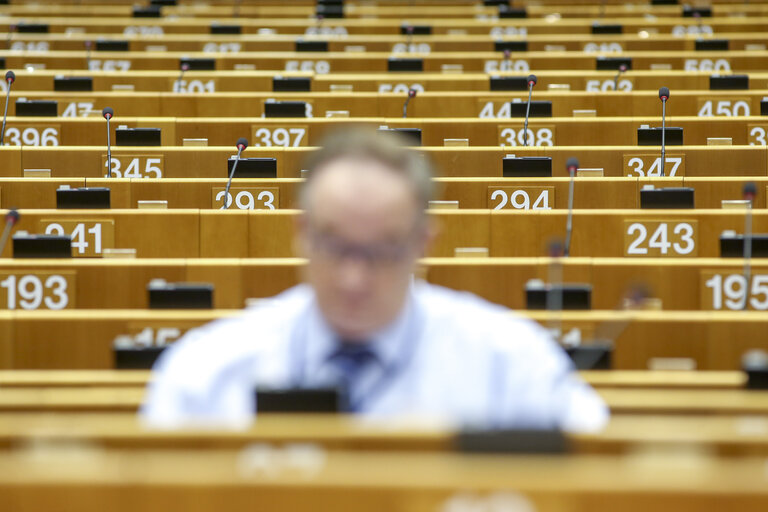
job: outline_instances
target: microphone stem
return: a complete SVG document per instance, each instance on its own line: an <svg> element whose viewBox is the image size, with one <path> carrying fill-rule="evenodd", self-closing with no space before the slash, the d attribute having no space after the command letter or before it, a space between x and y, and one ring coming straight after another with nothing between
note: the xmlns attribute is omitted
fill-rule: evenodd
<svg viewBox="0 0 768 512"><path fill-rule="evenodd" d="M410 100L410 96L409 96L404 103L403 108L402 116L403 118L407 118L407 108Z"/></svg>
<svg viewBox="0 0 768 512"><path fill-rule="evenodd" d="M8 87L5 104L5 108L2 126L2 130L0 132L0 146L4 146L4 135L6 124L6 119L9 101L9 97L12 84L12 83L8 83Z"/></svg>
<svg viewBox="0 0 768 512"><path fill-rule="evenodd" d="M2 254L7 242L10 233L13 227L14 223L6 221L5 227L2 234L0 238L0 254Z"/></svg>
<svg viewBox="0 0 768 512"><path fill-rule="evenodd" d="M242 148L238 148L238 151L236 159L233 165L232 171L230 173L225 189L223 200L223 205L221 209L228 209L230 204L228 199L229 197L229 192L232 180L235 173L236 167L240 159L240 156L242 152Z"/></svg>
<svg viewBox="0 0 768 512"><path fill-rule="evenodd" d="M751 265L750 267L752 248L752 200L750 199L747 204L747 210L745 218L745 228L743 248L745 287L745 295L744 304L742 309L747 310L748 308L749 295L751 276Z"/></svg>
<svg viewBox="0 0 768 512"><path fill-rule="evenodd" d="M571 178L569 184L568 211L566 227L566 239L564 247L564 256L567 257L569 256L570 250L572 231L572 218L573 206L574 184L574 178L575 170L571 174Z"/></svg>
<svg viewBox="0 0 768 512"><path fill-rule="evenodd" d="M662 103L662 136L661 159L661 163L660 176L663 177L665 176L665 161L666 163L665 156L665 113L666 99Z"/></svg>
<svg viewBox="0 0 768 512"><path fill-rule="evenodd" d="M107 122L107 149L108 153L107 155L108 173L108 177L112 179L111 158L111 142L110 123L110 119L108 116L106 120Z"/></svg>
<svg viewBox="0 0 768 512"><path fill-rule="evenodd" d="M527 140L528 122L531 102L532 94L533 84L529 84L529 96L527 104L526 113L524 124L524 147L527 147Z"/></svg>

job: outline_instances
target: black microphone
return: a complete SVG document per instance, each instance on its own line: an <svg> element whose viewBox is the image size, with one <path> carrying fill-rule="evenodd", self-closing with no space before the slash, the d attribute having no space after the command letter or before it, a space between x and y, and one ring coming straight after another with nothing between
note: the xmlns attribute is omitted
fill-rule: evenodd
<svg viewBox="0 0 768 512"><path fill-rule="evenodd" d="M528 76L527 81L529 88L529 93L524 124L524 146L527 146L527 136L529 115L532 95L532 91L534 86L537 82L537 77L532 74Z"/></svg>
<svg viewBox="0 0 768 512"><path fill-rule="evenodd" d="M6 124L7 113L9 101L9 98L11 87L15 80L15 73L9 70L6 74L5 78L7 86L7 90L4 115L2 125L2 129L0 132L0 146L4 145L4 136Z"/></svg>
<svg viewBox="0 0 768 512"><path fill-rule="evenodd" d="M8 238L14 226L18 222L20 215L16 209L12 209L8 211L5 217L6 224L1 237L0 238L0 253L1 255L7 243Z"/></svg>
<svg viewBox="0 0 768 512"><path fill-rule="evenodd" d="M618 69L617 73L614 78L614 90L618 92L618 82L621 74L622 74L627 71L627 67L626 64L621 64Z"/></svg>
<svg viewBox="0 0 768 512"><path fill-rule="evenodd" d="M6 41L6 49L10 50L11 46L11 42L14 32L16 29L16 25L9 25L8 33Z"/></svg>
<svg viewBox="0 0 768 512"><path fill-rule="evenodd" d="M174 92L182 92L182 80L184 75L186 71L188 71L190 67L188 63L183 63L180 67L180 73L175 85L173 93Z"/></svg>
<svg viewBox="0 0 768 512"><path fill-rule="evenodd" d="M747 202L746 206L745 225L743 241L744 274L745 280L745 290L750 290L751 272L752 242L752 204L757 192L756 186L754 182L747 182L743 188L743 198ZM749 292L745 292L745 299L743 309L748 309Z"/></svg>
<svg viewBox="0 0 768 512"><path fill-rule="evenodd" d="M403 105L403 118L407 118L407 108L410 101L410 100L416 96L417 92L415 89L409 89L407 98L406 99Z"/></svg>
<svg viewBox="0 0 768 512"><path fill-rule="evenodd" d="M504 60L500 70L510 70L512 66L510 60L511 56L511 52L509 49L505 49L504 52Z"/></svg>
<svg viewBox="0 0 768 512"><path fill-rule="evenodd" d="M573 200L574 192L574 187L575 173L579 166L579 161L574 157L572 157L567 160L566 167L570 177L568 203L568 212L566 228L566 237L564 249L564 256L568 257L570 252L572 229Z"/></svg>
<svg viewBox="0 0 768 512"><path fill-rule="evenodd" d="M406 52L410 54L410 49L412 45L414 29L412 25L408 25L406 28L406 36L407 34L406 43Z"/></svg>
<svg viewBox="0 0 768 512"><path fill-rule="evenodd" d="M659 90L659 97L662 103L662 133L661 156L660 176L663 177L665 176L665 123L666 107L666 103L670 95L669 87L661 87Z"/></svg>
<svg viewBox="0 0 768 512"><path fill-rule="evenodd" d="M232 180L234 176L238 161L239 162L242 151L247 148L248 142L246 138L239 138L236 145L238 152L226 185L223 200L223 204L221 209L229 209L229 192Z"/></svg>
<svg viewBox="0 0 768 512"><path fill-rule="evenodd" d="M102 111L102 116L106 119L107 123L107 161L108 173L107 177L112 178L111 159L111 140L110 125L110 121L114 113L112 107L105 107Z"/></svg>

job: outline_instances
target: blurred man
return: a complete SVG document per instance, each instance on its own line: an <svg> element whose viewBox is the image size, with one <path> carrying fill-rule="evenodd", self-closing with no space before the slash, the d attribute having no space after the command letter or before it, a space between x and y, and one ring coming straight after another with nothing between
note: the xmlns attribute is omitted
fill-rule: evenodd
<svg viewBox="0 0 768 512"><path fill-rule="evenodd" d="M254 418L254 391L255 387L288 388L343 386L349 396L349 411L375 417L412 416L436 418L461 426L485 427L560 428L582 431L599 429L607 422L608 412L600 397L575 374L569 358L539 325L475 296L413 280L413 269L433 238L433 228L425 212L432 192L430 166L418 153L404 148L394 137L361 130L333 135L311 158L308 177L301 193L303 213L297 227L296 249L307 258L305 282L233 319L219 320L191 332L164 352L158 363L141 413L148 424L160 427L207 424L223 426L245 426Z"/></svg>

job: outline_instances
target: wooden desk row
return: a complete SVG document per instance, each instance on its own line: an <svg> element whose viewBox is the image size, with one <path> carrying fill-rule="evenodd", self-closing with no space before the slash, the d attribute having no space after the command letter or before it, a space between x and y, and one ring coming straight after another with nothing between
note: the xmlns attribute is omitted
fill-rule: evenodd
<svg viewBox="0 0 768 512"><path fill-rule="evenodd" d="M609 371L595 370L579 372L580 376L593 387L600 388L665 389L691 389L702 390L725 389L741 389L746 383L746 373L737 370L725 371L614 370ZM0 388L30 388L145 387L152 378L151 370L48 370L0 370ZM570 313L567 315L575 318L581 316L585 318L600 315L606 319L611 317L611 312ZM636 312L633 322L643 321L643 317L650 318L661 318L666 314ZM7 317L31 315L42 317L49 313L16 313ZM548 315L533 312L528 314L541 321ZM218 310L219 317L237 313L227 310ZM159 312L139 313L140 315L160 317ZM673 313L682 320L684 314ZM169 312L170 317L179 312ZM207 321L200 318L194 318L201 322ZM734 320L738 322L738 317L734 316ZM187 312L188 318L193 316Z"/></svg>
<svg viewBox="0 0 768 512"><path fill-rule="evenodd" d="M511 40L523 40L527 42L527 49L531 51L542 51L555 49L568 51L584 51L590 53L616 53L626 51L695 51L697 37L682 37L672 34L646 34L521 34L507 37ZM100 40L127 41L129 51L157 51L157 47L165 47L167 51L206 52L216 52L295 51L297 36L290 34L239 34L223 35L213 34L202 36L198 34L159 34L149 38L133 33L122 35L119 40L113 33ZM490 52L495 51L495 41L499 39L487 34L459 35L442 34L438 35L414 35L410 38L400 34L357 34L338 37L318 35L306 37L328 43L328 50L332 52L343 52L350 48L363 47L366 52L392 52L396 54L468 51ZM86 48L86 42L93 43L94 34L76 33L52 33L46 34L13 32L6 34L0 33L0 40L10 40L10 50L61 51L78 51ZM764 33L735 31L731 33L717 33L717 39L728 40L728 50L753 50L756 44L765 47L766 39ZM768 14L768 6L759 6L764 14ZM520 56L520 52L514 52L515 59Z"/></svg>
<svg viewBox="0 0 768 512"><path fill-rule="evenodd" d="M749 390L674 390L616 389L602 388L597 390L614 414L625 415L662 415L683 414L726 416L743 415L766 415L768 411L768 392ZM82 389L60 388L12 388L0 390L0 413L29 413L33 412L64 413L85 413L135 412L143 401L145 393L144 388L86 388Z"/></svg>
<svg viewBox="0 0 768 512"><path fill-rule="evenodd" d="M147 512L166 511L169 503L203 512L220 510L222 502L233 512L248 511L265 502L276 509L301 511L332 510L343 512L359 510L362 502L372 512L399 510L462 510L485 507L544 511L580 510L611 511L620 508L629 512L645 510L672 511L688 505L703 512L714 512L730 506L748 512L763 510L768 502L763 458L716 459L694 454L681 461L671 455L603 456L581 455L566 457L540 456L507 456L407 453L326 452L308 447L282 450L258 445L250 450L230 450L183 453L160 450L137 452L76 448L63 452L53 449L0 455L0 491L17 512L32 512L56 507L63 511L94 512L109 509L118 512L130 512L138 507Z"/></svg>
<svg viewBox="0 0 768 512"><path fill-rule="evenodd" d="M80 414L59 412L54 414L10 412L0 414L0 451L24 450L29 445L43 445L53 447L61 444L86 443L105 449L144 450L161 448L171 450L214 450L241 449L256 443L277 449L303 443L310 443L325 450L436 452L456 451L456 432L439 426L410 425L406 422L362 422L346 416L261 415L251 428L241 432L189 430L172 432L143 429L133 414L120 412ZM676 416L614 414L607 428L598 434L567 435L570 452L586 454L630 454L644 449L701 450L711 455L724 457L768 455L768 420L762 417L696 415Z"/></svg>
<svg viewBox="0 0 768 512"><path fill-rule="evenodd" d="M347 18L373 17L378 18L471 18L498 16L500 11L496 6L486 6L468 1L463 3L447 2L408 4L401 2L397 5L351 4L344 11ZM247 18L306 18L316 15L316 5L312 2L294 2L289 5L280 5L274 2L270 5L239 5L232 1L227 4L163 5L162 15L171 17L216 18L242 17ZM589 2L593 5L528 5L525 9L529 18L533 19L555 13L564 18L592 18L637 17L650 15L672 18L681 16L683 11L680 5L630 4L632 8L621 5L598 5L594 2ZM2 14L15 17L31 16L56 17L131 17L133 6L123 2L123 5L104 4L88 5L54 5L42 9L34 5L18 4L3 6ZM765 6L758 4L728 5L721 4L711 6L712 17L765 15L768 11Z"/></svg>
<svg viewBox="0 0 768 512"><path fill-rule="evenodd" d="M110 187L111 207L115 209L130 209L139 207L139 201L166 201L169 209L195 209L220 208L223 203L223 196L216 202L217 191L225 187L227 179L165 178L161 179L147 178L59 178L0 178L0 206L7 208L36 209L53 209L57 207L56 190L63 185L71 188L90 187ZM695 191L695 204L697 208L717 209L722 207L721 201L741 199L745 182L752 181L757 185L758 193L752 204L755 209L765 208L768 194L768 178L696 177L671 178L605 177L601 178L577 177L575 184L574 209L640 209L640 189L650 184L656 187L677 186L693 187ZM569 178L434 178L438 200L457 201L459 209L567 209ZM297 194L303 180L295 178L269 179L242 178L234 180L234 194L230 209L298 209ZM266 193L259 202L258 195L265 189L274 189L273 200Z"/></svg>
<svg viewBox="0 0 768 512"><path fill-rule="evenodd" d="M586 345L596 338L608 338L614 343L612 372L589 372L585 377L594 386L607 389L708 390L731 390L743 387L745 377L739 373L717 374L696 372L655 372L655 378L615 372L620 369L644 370L650 367L651 359L686 358L699 370L734 371L740 369L742 355L750 349L768 349L768 341L764 335L768 322L764 312L727 311L568 311L560 313L520 310L521 314L532 318L551 331L557 339L566 334L573 340L578 334ZM0 389L50 387L137 387L146 383L146 374L119 373L119 378L101 374L79 377L46 373L53 369L104 370L114 368L113 343L118 336L129 336L137 347L156 347L171 344L189 330L215 319L237 315L239 311L228 309L192 311L170 311L131 309L105 309L101 308L60 311L30 310L0 311L0 369L29 369L46 370L38 375L33 372L24 379L0 373ZM188 270L199 279L206 279L193 263ZM256 293L258 283L243 283ZM249 279L257 274L246 271L242 276ZM235 302L231 300L219 300L223 303Z"/></svg>
<svg viewBox="0 0 768 512"><path fill-rule="evenodd" d="M152 279L163 279L169 282L211 283L214 287L213 304L215 308L242 308L248 298L270 297L298 282L303 260L288 258L258 259L239 259L229 258L105 260L85 259L1 260L0 269L3 279L0 292L0 309L145 309L148 305L147 286ZM651 297L658 298L665 310L740 310L745 307L762 311L768 309L766 294L766 259L757 259L752 262L751 287L746 287L741 260L698 258L674 259L593 258L571 258L561 263L563 280L568 283L588 283L592 285L591 303L593 310L622 308L626 297L640 287ZM520 310L526 308L525 287L531 280L550 281L554 271L549 258L429 258L421 260L424 268L421 272L428 281L453 288L471 291L492 301ZM764 338L764 331L744 333L746 337ZM731 342L737 336L732 330L721 334ZM687 339L691 332L682 330L679 334ZM222 244L230 239L222 236Z"/></svg>
<svg viewBox="0 0 768 512"><path fill-rule="evenodd" d="M100 257L105 249L118 248L135 249L138 258L186 258L209 257L238 258L289 258L294 256L294 229L301 211L288 209L268 210L173 209L169 210L118 209L65 210L22 210L16 229L32 233L65 234L73 236L73 255L77 257ZM725 231L744 233L745 211L728 209L662 210L613 210L588 209L574 211L571 255L576 257L687 258L720 258L720 235ZM490 257L535 257L548 254L548 242L565 236L567 210L557 210L504 208L499 210L481 209L433 210L429 212L440 231L428 254L435 257L453 257L457 248L486 248ZM768 213L763 208L752 213L752 229L754 233L768 233ZM251 199L265 201L263 191L276 195L275 187L251 188ZM528 203L544 202L543 188L528 188ZM510 203L521 201L522 196L509 189L500 189ZM230 190L236 200L244 200L239 187ZM11 254L11 243L2 252L8 258ZM501 203L504 197L495 197Z"/></svg>
<svg viewBox="0 0 768 512"><path fill-rule="evenodd" d="M197 57L214 58L217 70L233 70L239 65L252 65L261 70L310 71L321 73L336 73L387 72L389 59L393 57L392 51L380 52L228 52L191 54L187 52L98 52L88 56L86 51L7 51L0 51L0 57L4 57L8 69L25 68L32 63L42 65L47 69L131 70L178 70L181 57ZM523 72L545 70L577 69L593 71L597 69L597 55L591 53L559 51L533 51L516 53L511 63L504 63L503 53L493 51L478 52L446 52L396 56L395 58L418 58L423 60L423 72L441 72L444 65L461 65L463 70L472 72L495 71L506 68ZM622 57L632 58L632 69L648 70L657 65L667 65L676 70L698 70L728 72L764 71L761 51L702 51L629 51L621 53Z"/></svg>
<svg viewBox="0 0 768 512"><path fill-rule="evenodd" d="M552 177L567 177L566 160L572 157L578 158L581 168L602 168L606 177L638 177L657 174L660 160L658 147L619 146L533 147L423 147L416 150L428 154L435 164L435 175L441 177L470 177L501 178L503 174L503 160L507 155L552 157ZM112 147L112 164L114 177L123 177L128 170L128 177L169 178L224 178L228 176L227 160L236 154L234 147ZM758 177L768 175L768 154L764 146L687 146L667 149L667 176L673 177ZM94 178L106 176L106 147L98 146L67 146L23 147L5 146L0 149L0 177L22 177L25 169L49 169L53 178ZM249 147L242 157L257 158L275 158L277 178L300 178L303 163L312 147ZM134 125L159 126L155 121L138 121Z"/></svg>
<svg viewBox="0 0 768 512"><path fill-rule="evenodd" d="M409 18L409 22L415 25L431 25L433 34L488 34L502 36L505 32L511 35L520 34L520 29L525 29L525 34L591 34L594 19L546 17L521 19L468 18L444 19L430 15L426 18ZM148 35L171 34L210 34L211 20L202 18L178 18L173 21L155 18L111 17L46 17L42 14L23 18L27 22L40 22L48 25L49 33L59 33L74 29L79 32L105 34L142 33ZM315 17L287 18L239 18L219 19L221 23L232 23L241 25L243 34L258 33L259 29L268 28L279 34L323 34L341 36L349 34L400 34L402 25L401 14L394 19L360 18L326 19L320 24ZM679 34L681 38L688 34L713 34L739 32L763 32L766 16L740 17L720 16L709 19L698 20L691 17L618 17L607 19L603 23L622 24L624 33L635 33L655 30L663 34ZM19 23L21 19L7 18L0 25L0 31L8 33L11 25Z"/></svg>
<svg viewBox="0 0 768 512"><path fill-rule="evenodd" d="M311 77L310 87L312 92L330 91L338 86L358 92L392 92L404 95L410 87L421 93L428 91L477 91L488 92L490 88L490 76L527 76L526 72L505 71L461 74L424 72L382 73L340 73L320 74L313 71L260 71L252 70L186 71L184 87L174 86L179 77L179 71L137 71L67 70L65 74L60 70L38 69L33 71L15 70L17 78L12 91L49 92L54 90L54 77L92 77L94 93L111 91L114 86L132 86L136 92L168 92L181 89L194 92L206 93L210 90L218 92L248 92L273 90L273 77ZM709 88L709 77L715 71L645 70L634 70L620 76L619 91L640 90L656 90L663 85L676 92L683 90L705 90ZM536 95L555 84L567 84L572 91L587 90L592 93L613 91L616 71L584 71L550 70L535 72L538 79ZM764 89L768 87L768 74L757 72L748 72L750 89Z"/></svg>

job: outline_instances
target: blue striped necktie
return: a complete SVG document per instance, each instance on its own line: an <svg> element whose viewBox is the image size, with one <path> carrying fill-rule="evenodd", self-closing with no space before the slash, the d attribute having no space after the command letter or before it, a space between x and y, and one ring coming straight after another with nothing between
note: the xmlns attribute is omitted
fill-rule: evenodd
<svg viewBox="0 0 768 512"><path fill-rule="evenodd" d="M360 377L365 369L378 360L376 353L370 348L369 343L360 341L350 342L341 341L335 351L331 353L328 360L338 370L340 381L339 383L346 392L349 400L349 410L354 413L358 408L359 396L358 382Z"/></svg>

